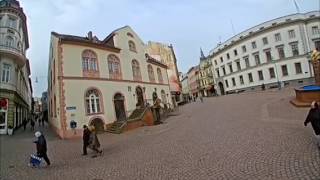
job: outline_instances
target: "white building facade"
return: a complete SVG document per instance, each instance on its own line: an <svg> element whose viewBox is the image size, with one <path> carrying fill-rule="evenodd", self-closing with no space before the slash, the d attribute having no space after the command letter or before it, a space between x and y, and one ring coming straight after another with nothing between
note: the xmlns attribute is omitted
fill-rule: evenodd
<svg viewBox="0 0 320 180"><path fill-rule="evenodd" d="M31 74L29 62L26 56L26 51L29 47L28 34L26 21L27 20L22 8L17 0L2 0L0 3L0 134L7 134L7 129L18 129L22 124L23 120L29 118L31 111L31 107L32 89L30 75Z"/></svg>
<svg viewBox="0 0 320 180"><path fill-rule="evenodd" d="M267 88L277 87L280 83L282 86L308 83L312 83L313 72L310 60L310 52L317 47L320 48L320 12L311 12L303 14L297 14L281 17L261 24L247 30L231 38L211 51L209 57L214 65L214 73L217 86L217 92L221 95L241 91L253 90L259 88L263 85Z"/></svg>

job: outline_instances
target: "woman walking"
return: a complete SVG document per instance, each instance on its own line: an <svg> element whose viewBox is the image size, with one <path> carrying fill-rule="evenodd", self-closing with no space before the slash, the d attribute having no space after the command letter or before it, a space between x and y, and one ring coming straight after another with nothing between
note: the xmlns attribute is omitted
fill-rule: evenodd
<svg viewBox="0 0 320 180"><path fill-rule="evenodd" d="M317 140L317 145L320 150L320 111L319 106L317 102L313 101L311 104L311 108L306 119L304 123L305 126L307 126L307 125L310 121L313 128L315 135L315 136Z"/></svg>

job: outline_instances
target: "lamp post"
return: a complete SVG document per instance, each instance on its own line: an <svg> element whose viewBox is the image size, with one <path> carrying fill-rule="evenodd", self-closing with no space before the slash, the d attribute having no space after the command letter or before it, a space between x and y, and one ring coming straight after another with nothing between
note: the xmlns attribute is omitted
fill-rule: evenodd
<svg viewBox="0 0 320 180"><path fill-rule="evenodd" d="M273 62L275 67L276 77L278 85L278 88L280 91L281 87L281 82L280 82L277 68L277 64L273 57L272 58L272 62Z"/></svg>

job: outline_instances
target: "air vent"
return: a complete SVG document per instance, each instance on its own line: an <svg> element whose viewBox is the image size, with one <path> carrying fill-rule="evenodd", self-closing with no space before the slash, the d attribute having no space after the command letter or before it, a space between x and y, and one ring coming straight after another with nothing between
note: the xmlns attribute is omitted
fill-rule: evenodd
<svg viewBox="0 0 320 180"><path fill-rule="evenodd" d="M254 32L250 31L249 34L252 34Z"/></svg>
<svg viewBox="0 0 320 180"><path fill-rule="evenodd" d="M287 21L287 22L292 20L290 18L285 20Z"/></svg>
<svg viewBox="0 0 320 180"><path fill-rule="evenodd" d="M263 27L258 28L261 30L262 30L265 28Z"/></svg>
<svg viewBox="0 0 320 180"><path fill-rule="evenodd" d="M273 26L277 25L277 23L272 23L272 27Z"/></svg>
<svg viewBox="0 0 320 180"><path fill-rule="evenodd" d="M315 15L311 15L309 16L310 18L315 17Z"/></svg>

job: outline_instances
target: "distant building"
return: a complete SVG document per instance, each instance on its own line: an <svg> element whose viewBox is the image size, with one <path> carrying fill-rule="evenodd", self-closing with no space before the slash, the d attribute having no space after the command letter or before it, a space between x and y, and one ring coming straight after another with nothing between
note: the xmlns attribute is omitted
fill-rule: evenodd
<svg viewBox="0 0 320 180"><path fill-rule="evenodd" d="M202 96L206 97L215 95L216 93L214 79L214 75L212 71L213 68L211 59L210 58L206 58L201 49L201 54L199 68L199 90Z"/></svg>
<svg viewBox="0 0 320 180"><path fill-rule="evenodd" d="M301 14L295 14L282 17L262 23L236 35L212 50L208 56L211 60L214 66L215 80L218 86L218 94L232 93L242 91L260 90L262 85L268 88L274 88L280 86L306 84L313 83L313 70L310 60L310 52L316 48L320 48L320 15L318 11Z"/></svg>
<svg viewBox="0 0 320 180"><path fill-rule="evenodd" d="M93 125L98 129L105 128L116 121L120 122L124 122L137 107L145 106L147 104L153 104L153 97L158 96L162 101L162 103L172 107L172 102L167 71L168 66L152 57L147 53L147 47L138 35L129 26L125 26L114 31L103 40L100 40L89 32L87 37L59 34L52 31L51 35L48 77L48 86L49 122L60 137L65 138L74 136L74 132L79 135L81 135L83 125ZM74 131L71 127L70 122L74 121L78 124Z"/></svg>
<svg viewBox="0 0 320 180"><path fill-rule="evenodd" d="M157 42L153 42L149 41L147 47L147 51L149 55L159 61L160 61L168 66L167 72L169 81L170 89L174 104L175 104L179 103L182 99L181 98L181 87L177 65L177 60L172 45L168 45Z"/></svg>
<svg viewBox="0 0 320 180"><path fill-rule="evenodd" d="M48 103L47 105L48 101L48 95L47 91L46 91L42 93L41 101L42 107L42 111L47 111L48 109Z"/></svg>
<svg viewBox="0 0 320 180"><path fill-rule="evenodd" d="M188 75L186 74L182 74L180 80L181 80L182 88L182 92L183 100L184 102L188 102L189 101L189 97L191 97L190 87L189 86Z"/></svg>
<svg viewBox="0 0 320 180"><path fill-rule="evenodd" d="M200 68L199 69L199 65L197 66L191 67L188 72L187 75L188 73L187 77L188 75L188 80L190 91L190 95L194 97L198 97L199 95L199 76L198 76Z"/></svg>
<svg viewBox="0 0 320 180"><path fill-rule="evenodd" d="M31 109L32 89L30 75L31 74L29 61L26 56L26 51L29 47L27 24L27 19L18 1L14 0L2 0L0 3L0 134L7 134L7 130L9 126L15 129L19 128L22 124L23 120L29 117Z"/></svg>
<svg viewBox="0 0 320 180"><path fill-rule="evenodd" d="M38 115L41 114L42 110L42 105L41 98L37 97L35 97L33 98L34 104L34 108L33 106L34 112L37 116Z"/></svg>

